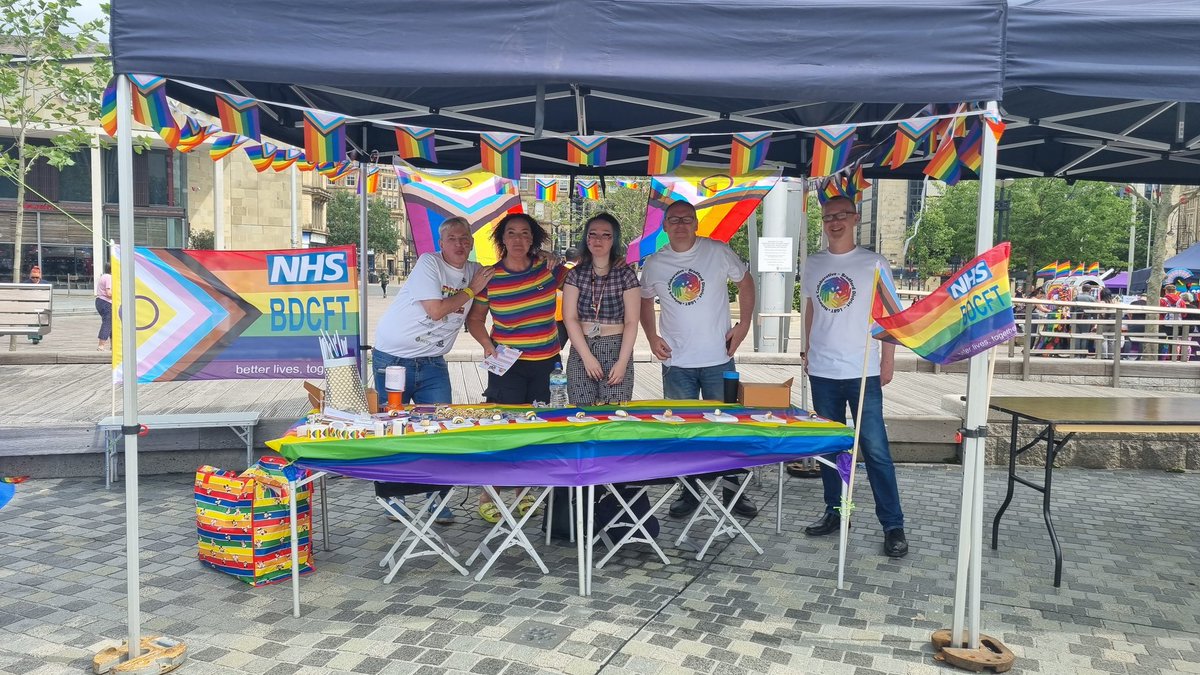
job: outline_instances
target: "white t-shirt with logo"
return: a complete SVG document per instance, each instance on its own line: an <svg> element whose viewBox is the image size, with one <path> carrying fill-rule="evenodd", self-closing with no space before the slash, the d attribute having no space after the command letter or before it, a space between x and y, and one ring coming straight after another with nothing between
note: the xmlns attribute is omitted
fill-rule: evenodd
<svg viewBox="0 0 1200 675"><path fill-rule="evenodd" d="M658 297L660 306L659 333L670 347L672 357L663 363L668 366L699 368L723 364L729 360L725 344L725 336L731 326L727 281L740 282L746 274L746 266L726 244L700 237L687 252L677 252L668 245L649 257L643 267L641 279L641 297L646 298Z"/></svg>
<svg viewBox="0 0 1200 675"><path fill-rule="evenodd" d="M456 268L447 263L439 253L428 253L420 256L397 296L384 313L378 325L374 347L379 350L398 357L415 358L445 355L451 349L463 326L472 301L468 300L463 307L436 321L430 318L420 303L425 300L438 300L454 295L467 286L480 265L468 260L462 268Z"/></svg>
<svg viewBox="0 0 1200 675"><path fill-rule="evenodd" d="M870 337L870 314L875 268L891 279L890 263L882 256L865 248L857 247L844 254L832 254L826 250L809 256L802 272L802 291L813 317L810 339L807 349L809 375L832 379L859 379L862 373L864 350L869 346L871 354L868 360L867 376L880 375L880 341Z"/></svg>

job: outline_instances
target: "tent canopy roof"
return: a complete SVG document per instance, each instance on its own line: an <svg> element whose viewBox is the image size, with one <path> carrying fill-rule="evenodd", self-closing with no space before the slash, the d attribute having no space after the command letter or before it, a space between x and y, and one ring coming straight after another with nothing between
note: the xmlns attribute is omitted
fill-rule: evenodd
<svg viewBox="0 0 1200 675"><path fill-rule="evenodd" d="M1128 10L1109 0L932 0L898 3L887 0L767 0L733 3L710 0L460 0L351 3L213 0L204 8L214 21L179 21L186 8L177 0L113 0L111 35L115 72L166 75L171 97L199 110L215 112L212 94L185 83L282 104L263 107L263 133L288 144L302 145L301 108L315 108L366 119L438 128L438 167L461 168L478 163L478 131L510 131L524 134L522 166L524 173L640 174L645 171L646 140L613 138L605 169L579 168L565 162L565 142L552 134L693 133L691 161L728 162L729 132L775 130L768 158L793 176L808 172L813 136L789 128L902 119L916 115L925 104L1000 100L1009 126L999 157L1000 175L1185 183L1200 170L1200 116L1178 102L1200 101L1200 4L1186 0L1144 0ZM347 131L351 143L384 153L394 150L393 130L382 124L355 124ZM884 146L894 127L861 128L854 156ZM896 172L868 167L869 176L919 177L926 161L918 157Z"/></svg>

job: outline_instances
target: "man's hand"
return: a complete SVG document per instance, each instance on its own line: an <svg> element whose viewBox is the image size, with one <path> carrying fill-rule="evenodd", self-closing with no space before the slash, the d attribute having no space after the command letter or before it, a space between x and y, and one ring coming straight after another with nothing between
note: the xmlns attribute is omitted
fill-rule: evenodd
<svg viewBox="0 0 1200 675"><path fill-rule="evenodd" d="M885 386L892 381L894 374L894 358L889 358L885 357L881 358L880 367L880 382L881 386Z"/></svg>
<svg viewBox="0 0 1200 675"><path fill-rule="evenodd" d="M473 292L477 294L484 290L487 285L494 276L495 272L494 267L489 266L482 267L476 271L471 280L469 286Z"/></svg>
<svg viewBox="0 0 1200 675"><path fill-rule="evenodd" d="M726 333L727 355L733 357L739 345L743 342L747 335L749 330L749 325L744 326L741 322L738 322Z"/></svg>
<svg viewBox="0 0 1200 675"><path fill-rule="evenodd" d="M671 356L671 348L661 336L656 335L649 337L648 341L654 356L661 361L668 360Z"/></svg>

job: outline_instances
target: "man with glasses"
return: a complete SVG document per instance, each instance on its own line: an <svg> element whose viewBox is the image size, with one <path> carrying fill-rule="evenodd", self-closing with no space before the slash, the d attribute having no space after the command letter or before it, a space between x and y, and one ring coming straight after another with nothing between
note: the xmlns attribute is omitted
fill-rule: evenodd
<svg viewBox="0 0 1200 675"><path fill-rule="evenodd" d="M864 358L868 359L860 429L860 456L865 462L878 517L885 535L883 554L893 558L903 557L908 551L896 476L883 419L881 388L893 378L895 345L872 339L869 334L872 293L876 270L890 278L890 264L883 256L856 245L856 228L859 218L854 200L838 196L825 202L822 213L823 230L829 244L825 250L810 256L802 274L802 290L808 309L804 319L806 352L801 357L810 382L814 411L829 420L845 423L847 405L856 418ZM810 536L828 535L839 530L842 483L838 471L822 464L825 514L804 530Z"/></svg>
<svg viewBox="0 0 1200 675"><path fill-rule="evenodd" d="M664 398L723 400L723 379L725 371L737 371L732 356L749 332L755 301L755 284L743 261L725 244L697 235L698 224L695 209L688 201L673 202L666 210L663 223L670 243L646 259L641 276L641 322L653 353L661 362ZM687 490L669 509L673 517L690 515L698 506L697 498ZM727 289L729 280L738 288L739 321L730 328L730 311ZM744 496L733 505L733 512L746 517L756 516L757 508ZM656 327L654 299L659 298L661 319ZM726 488L724 495L727 502L732 499L733 491Z"/></svg>

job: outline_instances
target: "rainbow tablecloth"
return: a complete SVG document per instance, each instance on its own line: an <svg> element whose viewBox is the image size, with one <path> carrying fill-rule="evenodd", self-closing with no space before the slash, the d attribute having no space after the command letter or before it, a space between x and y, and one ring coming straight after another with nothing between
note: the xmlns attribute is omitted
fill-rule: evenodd
<svg viewBox="0 0 1200 675"><path fill-rule="evenodd" d="M313 439L297 437L294 432L266 444L301 467L364 479L445 485L528 485L569 487L664 478L759 466L797 458L847 451L852 447L853 429L794 408L780 409L750 408L707 401L675 401L636 401L619 407L644 421L607 421L618 408L613 406L536 410L544 422L471 427L430 434L411 434L360 439ZM716 408L738 418L738 423L712 422L702 416ZM788 424L756 422L751 417L769 412L778 417L787 416ZM670 409L685 421L677 423L655 421L651 416ZM580 411L603 421L582 424L566 421ZM475 406L501 409L518 416L529 410L528 406Z"/></svg>

